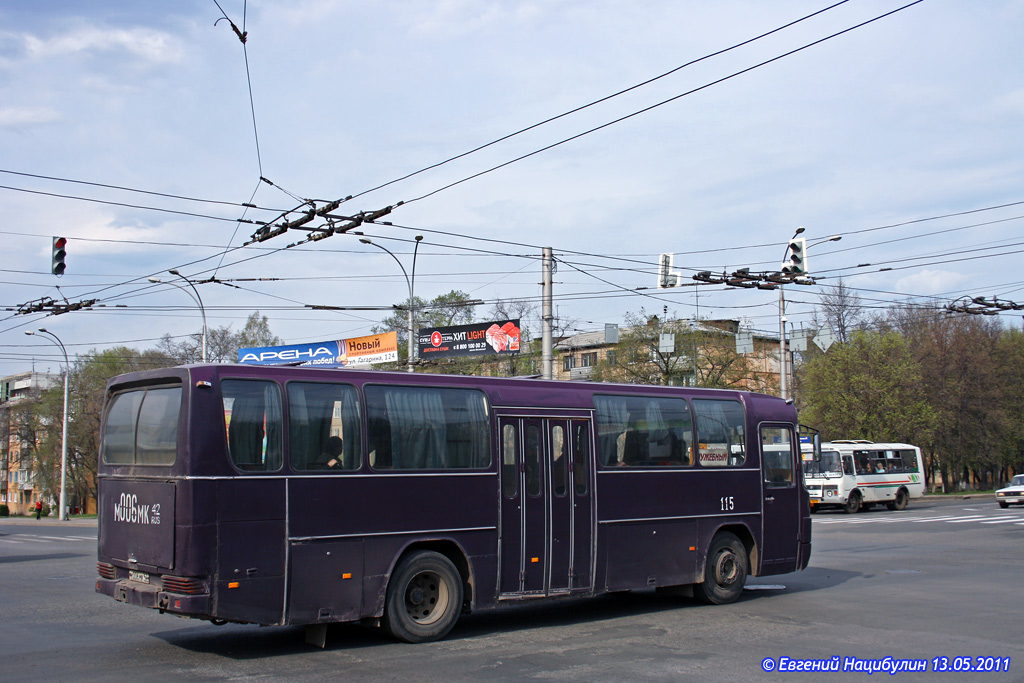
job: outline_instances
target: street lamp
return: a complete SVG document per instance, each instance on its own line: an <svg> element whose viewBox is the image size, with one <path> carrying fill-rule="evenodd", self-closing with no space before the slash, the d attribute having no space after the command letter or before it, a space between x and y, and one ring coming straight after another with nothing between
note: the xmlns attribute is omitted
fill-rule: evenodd
<svg viewBox="0 0 1024 683"><path fill-rule="evenodd" d="M42 334L61 347L65 361L65 370L63 404L62 450L61 461L61 479L59 499L59 509L58 520L67 522L67 498L66 494L67 454L68 410L69 378L70 368L66 349L60 339L53 333L43 328L39 328L37 332L26 330L25 334L31 336Z"/></svg>
<svg viewBox="0 0 1024 683"><path fill-rule="evenodd" d="M207 320L204 306L200 296L192 281L180 274L179 270L171 269L169 273L178 277L185 281L193 291L194 295L180 285L172 281L166 281L156 277L149 277L148 280L153 283L158 283L169 284L183 291L191 297L198 305L201 311L203 324L202 333L201 361L205 363L207 359Z"/></svg>
<svg viewBox="0 0 1024 683"><path fill-rule="evenodd" d="M787 384L787 378L789 373L785 324L786 324L784 290L780 283L779 290L780 352L780 396L784 399L789 399ZM833 235L805 247L805 258L811 247L830 242L842 240L842 235ZM786 248L783 258L783 264L788 254L793 239L804 232L805 228L798 227Z"/></svg>
<svg viewBox="0 0 1024 683"><path fill-rule="evenodd" d="M415 244L412 265L412 276L411 278L402 264L395 254L381 245L373 242L370 239L363 237L358 240L362 243L380 248L391 256L399 266L407 282L408 290L408 304L407 308L408 320L408 347L407 372L413 372L414 350L414 331L413 327L414 289L415 267L419 244L423 239L422 234L415 236Z"/></svg>

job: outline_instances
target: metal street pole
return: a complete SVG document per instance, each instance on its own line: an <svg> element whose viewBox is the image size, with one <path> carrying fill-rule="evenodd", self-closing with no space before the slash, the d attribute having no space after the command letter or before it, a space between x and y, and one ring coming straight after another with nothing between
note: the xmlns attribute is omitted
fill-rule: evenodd
<svg viewBox="0 0 1024 683"><path fill-rule="evenodd" d="M52 340L61 348L65 361L65 370L63 400L62 452L61 459L61 479L59 499L59 512L58 517L59 521L67 521L67 497L66 492L67 470L67 447L69 382L70 368L66 348L58 337L44 328L39 328L38 332L25 331L26 335L34 336L40 333L46 335L48 339Z"/></svg>
<svg viewBox="0 0 1024 683"><path fill-rule="evenodd" d="M414 339L413 320L414 298L413 281L396 255L385 247L372 241L368 238L362 237L359 241L365 244L377 247L390 255L399 266L407 282L408 290L408 300L407 313L408 317L407 342L408 347L407 360L407 372L414 372L413 362L414 356ZM415 275L415 266L419 243L423 238L422 234L415 237L415 243L413 261L413 279Z"/></svg>
<svg viewBox="0 0 1024 683"><path fill-rule="evenodd" d="M552 293L553 253L551 247L543 247L542 253L542 379L553 380L553 314Z"/></svg>
<svg viewBox="0 0 1024 683"><path fill-rule="evenodd" d="M788 357L785 325L787 321L785 310L784 288L780 283L779 290L779 314L780 336L780 398L790 399L787 383L791 364ZM805 259L811 247L830 242L842 240L842 235L833 235L812 244L806 246ZM804 232L805 228L799 227L794 234L794 238ZM788 244L783 259L784 264L790 248Z"/></svg>
<svg viewBox="0 0 1024 683"><path fill-rule="evenodd" d="M180 274L179 271L172 269L167 272L178 277L185 281L194 292L194 296L183 287L172 281L166 281L156 277L149 277L148 280L153 283L169 284L183 291L187 294L196 302L200 309L203 322L201 344L201 359L204 364L207 360L207 320L204 306L198 291L191 280Z"/></svg>

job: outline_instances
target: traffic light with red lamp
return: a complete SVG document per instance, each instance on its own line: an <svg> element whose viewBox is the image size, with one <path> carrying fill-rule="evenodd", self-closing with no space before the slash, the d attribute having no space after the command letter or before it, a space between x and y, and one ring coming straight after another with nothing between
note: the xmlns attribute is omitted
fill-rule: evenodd
<svg viewBox="0 0 1024 683"><path fill-rule="evenodd" d="M64 274L66 267L65 261L67 238L63 237L52 237L52 244L51 267L51 272L56 275L60 276Z"/></svg>

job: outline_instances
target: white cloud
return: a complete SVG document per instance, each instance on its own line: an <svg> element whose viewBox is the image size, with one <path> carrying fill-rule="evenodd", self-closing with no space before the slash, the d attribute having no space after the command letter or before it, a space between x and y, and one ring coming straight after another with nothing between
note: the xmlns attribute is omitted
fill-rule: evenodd
<svg viewBox="0 0 1024 683"><path fill-rule="evenodd" d="M91 53L115 50L124 50L147 61L157 63L178 63L182 57L182 50L174 36L163 32L144 28L122 29L111 29L89 26L46 39L31 35L24 35L24 44L30 57L41 59L78 53Z"/></svg>
<svg viewBox="0 0 1024 683"><path fill-rule="evenodd" d="M897 291L912 292L916 295L931 295L942 294L952 291L958 290L960 285L970 278L962 274L949 271L926 269L902 278L897 281Z"/></svg>
<svg viewBox="0 0 1024 683"><path fill-rule="evenodd" d="M18 127L56 122L62 119L61 115L53 109L48 107L36 107L16 106L0 108L0 127Z"/></svg>

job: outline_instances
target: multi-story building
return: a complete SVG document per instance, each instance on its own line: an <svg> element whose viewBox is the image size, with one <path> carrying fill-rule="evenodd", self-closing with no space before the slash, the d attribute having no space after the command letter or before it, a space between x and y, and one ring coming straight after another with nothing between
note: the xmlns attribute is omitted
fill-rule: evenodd
<svg viewBox="0 0 1024 683"><path fill-rule="evenodd" d="M32 455L42 435L32 428L33 407L38 403L41 392L60 382L60 376L53 374L30 371L0 378L0 504L6 505L11 514L28 514L34 509L37 501L43 499L45 505L51 503L37 484L34 459Z"/></svg>
<svg viewBox="0 0 1024 683"><path fill-rule="evenodd" d="M585 332L561 339L554 345L555 357L553 377L560 380L585 380L595 378L614 381L638 381L643 373L627 373L622 370L628 366L633 370L644 368L650 374L643 381L658 384L671 374L673 383L704 386L714 366L721 366L723 357L732 356L736 365L728 379L730 386L746 390L774 392L779 384L779 341L777 336L747 332L749 348L741 352L736 350L737 337L745 334L737 320L716 320L696 321L686 320L660 321L653 316L647 323L648 331L633 335L629 329L622 330L622 338L609 337L607 331ZM663 332L670 337L671 349L659 350L659 335ZM628 336L635 338L631 344L625 340Z"/></svg>

